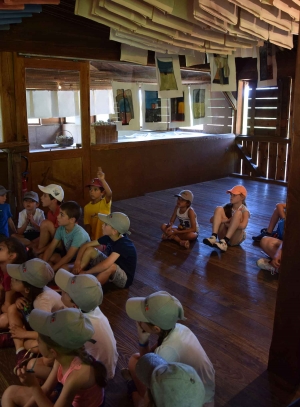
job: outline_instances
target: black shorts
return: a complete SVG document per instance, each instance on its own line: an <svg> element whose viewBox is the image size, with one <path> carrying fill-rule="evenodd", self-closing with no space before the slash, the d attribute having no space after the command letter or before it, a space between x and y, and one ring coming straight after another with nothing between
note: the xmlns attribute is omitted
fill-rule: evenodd
<svg viewBox="0 0 300 407"><path fill-rule="evenodd" d="M25 231L24 233L24 237L29 240L31 241L39 237L40 236L40 232L39 232L35 230Z"/></svg>

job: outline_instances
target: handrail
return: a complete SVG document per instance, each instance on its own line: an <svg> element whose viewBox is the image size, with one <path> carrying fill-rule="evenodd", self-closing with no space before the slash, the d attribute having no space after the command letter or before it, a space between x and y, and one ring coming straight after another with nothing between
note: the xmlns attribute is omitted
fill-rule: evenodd
<svg viewBox="0 0 300 407"><path fill-rule="evenodd" d="M266 142L282 144L286 144L290 145L291 144L291 140L290 138L286 138L270 136L253 136L241 135L237 135L235 139L237 141L249 141L262 142Z"/></svg>

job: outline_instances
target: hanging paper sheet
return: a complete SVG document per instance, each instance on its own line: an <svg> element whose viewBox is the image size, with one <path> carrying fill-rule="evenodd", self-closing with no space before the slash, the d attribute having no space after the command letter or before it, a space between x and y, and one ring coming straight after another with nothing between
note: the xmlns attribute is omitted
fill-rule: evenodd
<svg viewBox="0 0 300 407"><path fill-rule="evenodd" d="M179 63L179 59L178 55L173 55L159 54L155 53L156 68L157 82L159 87L158 96L161 98L173 98L182 96L183 89L181 81L180 67Z"/></svg>
<svg viewBox="0 0 300 407"><path fill-rule="evenodd" d="M209 59L211 74L211 91L236 91L236 74L235 57L231 55L211 54L207 54Z"/></svg>
<svg viewBox="0 0 300 407"><path fill-rule="evenodd" d="M264 46L259 48L257 54L257 63L258 77L257 88L262 87L277 86L277 70L276 57L275 46L268 42L264 42Z"/></svg>
<svg viewBox="0 0 300 407"><path fill-rule="evenodd" d="M158 85L150 84L144 84L141 86L142 94L142 126L143 130L167 130L167 123L168 119L167 110L167 99L162 99L158 97Z"/></svg>
<svg viewBox="0 0 300 407"><path fill-rule="evenodd" d="M112 84L114 100L115 114L117 114L117 130L140 130L140 112L138 92L139 90L137 83L129 83L117 82L113 81Z"/></svg>

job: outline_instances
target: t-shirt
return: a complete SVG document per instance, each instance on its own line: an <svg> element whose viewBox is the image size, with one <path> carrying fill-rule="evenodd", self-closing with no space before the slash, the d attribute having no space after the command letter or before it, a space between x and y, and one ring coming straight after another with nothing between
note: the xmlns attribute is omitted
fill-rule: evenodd
<svg viewBox="0 0 300 407"><path fill-rule="evenodd" d="M120 255L115 263L126 273L127 277L127 281L125 287L127 288L132 284L136 268L137 260L137 255L135 247L132 241L128 238L126 234L120 238L116 241L113 241L110 237L106 235L98 239L99 244L106 245L106 255L108 256L114 252Z"/></svg>
<svg viewBox="0 0 300 407"><path fill-rule="evenodd" d="M205 388L205 403L209 403L213 400L215 391L215 372L212 364L197 338L196 337L189 328L181 324L177 323L175 327L163 341L161 345L155 349L155 353L163 358L168 362L178 362L186 364L193 367L195 369L202 380Z"/></svg>
<svg viewBox="0 0 300 407"><path fill-rule="evenodd" d="M8 223L8 219L12 217L10 206L9 204L5 203L1 204L0 205L0 234L2 234L8 237L9 237L9 230Z"/></svg>
<svg viewBox="0 0 300 407"><path fill-rule="evenodd" d="M2 272L4 271L0 268L0 282L2 285L5 292L11 290L11 279L10 275L6 272Z"/></svg>
<svg viewBox="0 0 300 407"><path fill-rule="evenodd" d="M44 212L40 209L38 208L37 207L33 216L34 221L39 225L41 224L41 223L45 218ZM25 209L20 212L19 213L18 224L18 228L22 227L26 221L27 217L27 214L26 209ZM25 232L34 231L35 231L34 227L30 224L30 221L25 230Z"/></svg>
<svg viewBox="0 0 300 407"><path fill-rule="evenodd" d="M54 214L51 210L48 210L47 215L47 219L53 223L55 228L58 228L57 216L59 215L60 211L60 206L58 206Z"/></svg>
<svg viewBox="0 0 300 407"><path fill-rule="evenodd" d="M95 332L92 338L97 343L86 342L85 345L86 350L97 360L102 362L105 366L107 370L107 375L108 379L112 379L114 377L117 361L119 356L117 351L115 338L107 317L101 311L98 306L95 310L89 312L84 314L91 322L95 331Z"/></svg>
<svg viewBox="0 0 300 407"><path fill-rule="evenodd" d="M56 231L55 234L54 239L61 240L63 243L66 251L67 251L71 248L69 247L74 247L78 248L85 243L90 241L90 238L88 234L82 227L77 224L75 224L73 230L67 234L66 229L64 226L59 226Z"/></svg>
<svg viewBox="0 0 300 407"><path fill-rule="evenodd" d="M60 294L59 294L55 291L49 287L45 286L43 292L37 296L33 304L33 308L41 310L48 312L54 312L59 310L65 308L63 303L62 303Z"/></svg>
<svg viewBox="0 0 300 407"><path fill-rule="evenodd" d="M84 206L84 225L90 224L91 228L91 241L96 240L101 237L102 237L103 234L102 229L102 225L103 223L98 217L93 215L100 213L105 214L110 214L111 212L111 206L112 202L107 203L105 198L103 198L96 204L92 204L91 202Z"/></svg>

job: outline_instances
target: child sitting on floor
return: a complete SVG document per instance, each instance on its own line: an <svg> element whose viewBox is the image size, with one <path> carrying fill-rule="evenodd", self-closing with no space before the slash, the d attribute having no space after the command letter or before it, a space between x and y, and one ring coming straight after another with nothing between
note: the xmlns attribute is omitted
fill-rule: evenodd
<svg viewBox="0 0 300 407"><path fill-rule="evenodd" d="M84 206L84 227L90 236L91 240L96 240L102 236L102 222L98 217L98 213L107 214L111 213L112 196L112 192L108 184L105 179L105 175L100 167L98 167L97 178L94 178L87 187L89 187L89 191L91 200L88 204Z"/></svg>
<svg viewBox="0 0 300 407"><path fill-rule="evenodd" d="M64 268L68 270L71 265L75 260L77 252L83 244L90 241L88 233L80 226L77 223L81 215L81 208L77 202L73 201L69 201L62 204L60 208L60 212L57 218L59 226L56 231L54 238L47 248L43 255L43 260L49 262L55 272L60 268ZM64 247L60 249L59 245Z"/></svg>
<svg viewBox="0 0 300 407"><path fill-rule="evenodd" d="M209 246L218 248L222 252L227 252L228 245L233 246L240 245L246 238L246 234L245 230L248 224L248 221L250 217L250 213L246 206L245 200L247 195L247 191L245 187L241 185L237 185L231 189L226 191L230 196L230 203L223 206L218 206L215 210L214 214L210 221L212 224L212 233L211 237L203 239L203 243ZM217 238L219 238L219 242L217 242Z"/></svg>
<svg viewBox="0 0 300 407"><path fill-rule="evenodd" d="M14 223L12 219L11 209L9 204L5 203L7 198L7 192L11 192L9 190L5 190L7 189L1 185L0 186L0 237L8 237L10 236L9 231L9 227L13 233L17 233L17 231Z"/></svg>
<svg viewBox="0 0 300 407"><path fill-rule="evenodd" d="M124 214L120 212L115 212L109 215L97 214L103 223L103 235L100 239L84 244L79 251L74 265L73 272L75 274L83 273L94 274L102 285L109 281L121 288L127 288L132 284L135 272L137 260L136 250L132 241L126 235L131 233L129 231L130 223L129 218ZM106 250L107 256L95 247L99 245L107 245Z"/></svg>
<svg viewBox="0 0 300 407"><path fill-rule="evenodd" d="M40 225L45 218L44 212L38 208L39 204L39 198L37 193L32 191L24 193L23 200L23 204L24 208L19 214L17 233L12 236L21 241L25 246L29 245L32 240L37 239L40 235Z"/></svg>
<svg viewBox="0 0 300 407"><path fill-rule="evenodd" d="M192 192L188 190L184 190L174 196L177 197L177 202L169 223L161 225L161 230L163 231L162 240L174 240L184 247L189 249L190 242L197 239L199 232L199 226L197 220L197 216L193 208L191 207L194 197ZM179 226L177 227L173 226L173 225L177 217L179 221Z"/></svg>
<svg viewBox="0 0 300 407"><path fill-rule="evenodd" d="M277 223L282 225L285 223L282 223L286 216L286 204L284 203L277 203L270 220L268 227L266 228L261 229L261 233L257 236L253 236L252 239L256 242L260 242L263 237L277 237L282 240L282 236L276 236L277 232L275 231L274 230ZM279 222L282 221L281 223Z"/></svg>
<svg viewBox="0 0 300 407"><path fill-rule="evenodd" d="M11 278L7 272L7 264L17 264L24 263L27 259L27 252L24 245L18 240L12 237L3 240L0 244L0 294L1 298L0 303L1 307L0 324L0 329L8 328L8 322L7 311L9 306L15 302L16 298L16 292L11 289Z"/></svg>
<svg viewBox="0 0 300 407"><path fill-rule="evenodd" d="M29 324L31 328L38 332L38 338L39 348L42 356L55 359L54 368L41 388L39 381L32 372L26 371L26 367L21 367L16 371L23 386L9 386L3 395L1 402L3 407L32 405L45 406L50 406L54 405L48 396L59 382L64 386L55 404L56 406L97 407L102 406L104 401L104 388L107 384L105 367L102 363L95 360L84 350L84 344L92 338L94 330L90 321L78 309L67 309L52 313L37 310L33 310L29 317Z"/></svg>

